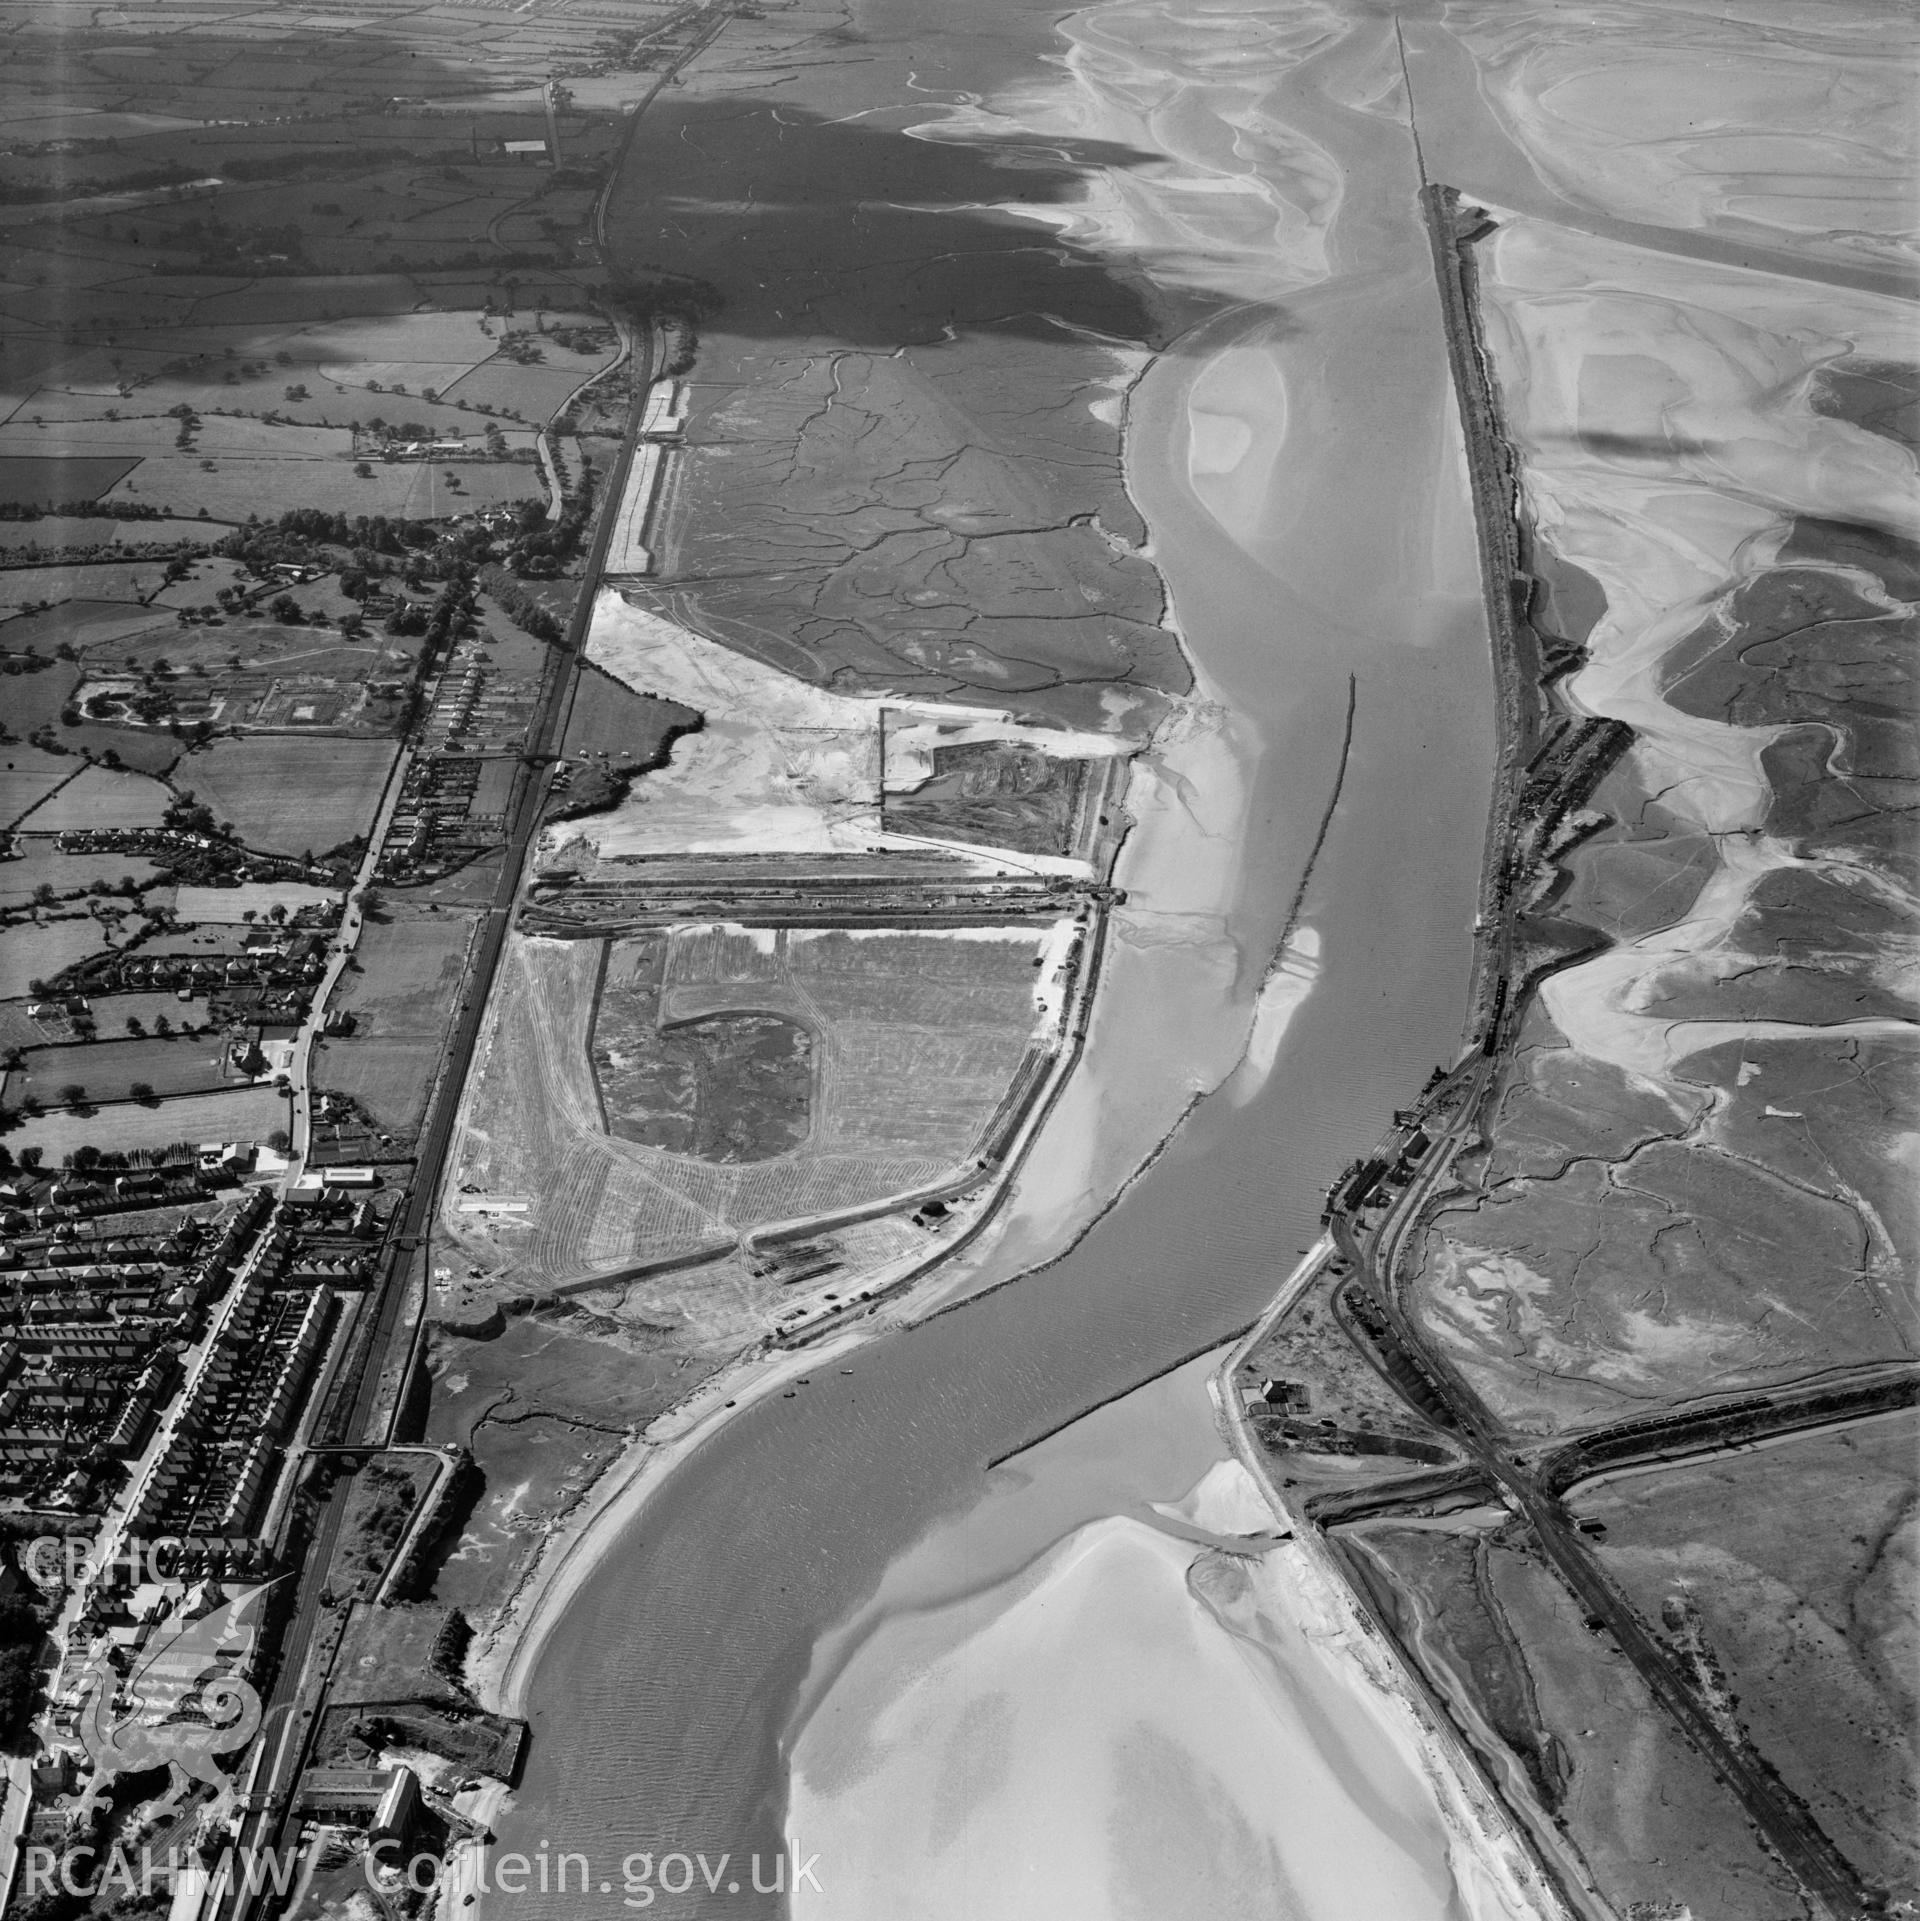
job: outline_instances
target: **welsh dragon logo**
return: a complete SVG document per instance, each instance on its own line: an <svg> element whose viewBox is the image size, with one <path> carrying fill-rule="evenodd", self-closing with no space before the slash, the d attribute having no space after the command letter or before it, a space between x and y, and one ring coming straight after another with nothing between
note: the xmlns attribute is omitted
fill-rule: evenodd
<svg viewBox="0 0 1920 1921"><path fill-rule="evenodd" d="M95 1770L87 1801L98 1801L116 1776L168 1765L176 1794L190 1777L219 1789L228 1783L215 1758L244 1746L258 1730L263 1713L257 1691L237 1673L257 1639L267 1586L253 1587L210 1613L190 1621L163 1623L124 1681L97 1655L87 1670L88 1696L79 1722L82 1741Z"/></svg>

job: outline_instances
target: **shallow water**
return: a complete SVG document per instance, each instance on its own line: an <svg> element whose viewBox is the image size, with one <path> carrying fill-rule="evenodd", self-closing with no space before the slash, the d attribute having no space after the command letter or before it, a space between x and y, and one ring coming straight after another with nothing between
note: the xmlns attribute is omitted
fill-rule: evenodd
<svg viewBox="0 0 1920 1921"><path fill-rule="evenodd" d="M1047 1270L873 1344L797 1393L753 1407L677 1471L557 1624L527 1689L536 1742L502 1846L578 1850L598 1866L638 1850L772 1855L783 1829L782 1742L818 1652L930 1529L975 1507L989 1487L985 1465L1251 1320L1315 1234L1325 1187L1458 1044L1491 763L1491 695L1460 453L1408 143L1381 97L1392 23L1317 11L1315 47L1233 112L1297 131L1344 169L1327 281L1290 292L1281 325L1266 308L1222 317L1153 369L1133 399L1130 473L1190 647L1213 691L1247 721L1255 749L1232 926L1253 991L1279 937L1338 770L1350 675L1356 687L1351 761L1303 908L1321 943L1318 981L1290 1019L1266 1079L1202 1102L1167 1152L1068 1256ZM1098 1417L1103 1474L1174 1498L1221 1449L1196 1395L1147 1392ZM1168 12L1129 9L1140 70L1177 71L1193 36ZM1178 85L1181 138L1229 152L1234 129L1193 130L1214 102L1204 77ZM1034 1529L974 1536L983 1581L1036 1550ZM620 1913L616 1870L608 1896L519 1897L514 1914ZM771 1903L696 1885L654 1912L736 1914ZM1245 438L1211 424L1200 489L1188 484L1193 408L1243 423ZM1038 12L1017 23L1037 55L1051 16ZM1059 1498L1060 1532L1086 1519L1086 1501ZM963 48L939 65L956 86Z"/></svg>

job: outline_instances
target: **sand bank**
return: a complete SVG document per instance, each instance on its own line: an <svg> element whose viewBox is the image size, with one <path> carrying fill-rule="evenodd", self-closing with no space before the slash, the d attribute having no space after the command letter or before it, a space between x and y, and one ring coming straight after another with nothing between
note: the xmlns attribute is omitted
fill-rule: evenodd
<svg viewBox="0 0 1920 1921"><path fill-rule="evenodd" d="M1681 921L1613 948L1582 965L1549 977L1541 986L1541 1003L1571 1047L1588 1057L1608 1061L1663 1092L1684 1114L1698 1110L1703 1100L1699 1087L1679 1083L1675 1068L1692 1054L1736 1040L1765 1041L1844 1035L1866 1039L1912 1032L1912 1022L1869 1017L1844 1023L1806 1024L1775 1020L1681 1019L1649 1009L1658 997L1691 984L1765 965L1765 957L1751 953L1735 938L1751 895L1762 879L1782 867L1821 867L1822 862L1798 860L1786 844L1765 836L1730 837L1719 842L1719 865Z"/></svg>
<svg viewBox="0 0 1920 1921"><path fill-rule="evenodd" d="M1108 757L1128 751L1127 743L1113 735L1028 725L996 711L836 694L719 643L607 588L596 600L587 646L588 660L635 690L679 702L702 713L705 726L675 743L669 763L644 777L612 811L549 831L546 849L582 841L607 858L660 853L848 852L936 845L982 868L1086 875L1084 861L887 833L881 819L882 790L908 791L931 775L934 746L1003 739L1059 757Z"/></svg>
<svg viewBox="0 0 1920 1921"><path fill-rule="evenodd" d="M1056 1254L1097 1215L1178 1124L1198 1095L1210 1092L1230 1075L1244 1054L1254 1014L1254 985L1230 921L1241 884L1239 852L1247 826L1248 793L1259 737L1249 724L1210 701L1196 700L1178 708L1131 770L1125 803L1135 822L1113 876L1128 900L1113 914L1085 1050L1021 1168L1001 1215L970 1257L943 1280L925 1304L1008 1277Z"/></svg>
<svg viewBox="0 0 1920 1921"><path fill-rule="evenodd" d="M1801 862L1790 847L1760 833L1772 798L1761 757L1779 729L1736 727L1679 711L1661 693L1669 658L1743 582L1770 568L1795 519L1810 515L1920 532L1920 478L1913 455L1886 439L1812 410L1807 393L1813 372L1848 353L1896 357L1910 349L1911 311L1899 301L1666 256L1516 218L1483 250L1487 327L1511 431L1521 451L1524 496L1543 541L1600 581L1608 603L1569 691L1579 708L1631 724L1638 782L1670 813L1715 837L1720 865L1684 919L1551 978L1542 989L1546 1010L1578 1051L1610 1061L1688 1109L1699 1093L1676 1082L1676 1062L1732 1038L1779 1039L1826 1030L1776 1022L1678 1021L1650 1010L1663 994L1755 964L1736 939L1749 897L1766 874ZM1901 1024L1861 1022L1862 1033Z"/></svg>
<svg viewBox="0 0 1920 1921"><path fill-rule="evenodd" d="M1238 1540L1284 1532L1256 1483L1237 1459L1227 1458L1217 1461L1180 1501L1152 1504L1159 1515L1223 1539Z"/></svg>
<svg viewBox="0 0 1920 1921"><path fill-rule="evenodd" d="M1467 0L1446 10L1446 27L1471 49L1481 68L1483 90L1510 135L1545 182L1576 205L1661 226L1785 237L1803 257L1912 262L1914 135L1910 70L1917 37L1912 20L1886 11L1836 9L1810 0L1781 0L1749 23L1732 59L1728 8L1701 0L1623 0L1575 20L1559 10L1498 0Z"/></svg>
<svg viewBox="0 0 1920 1921"><path fill-rule="evenodd" d="M1014 202L1004 211L1045 222L1102 251L1145 259L1156 283L1249 298L1269 297L1323 280L1329 272L1325 242L1342 200L1342 173L1332 154L1270 111L1279 77L1345 30L1334 8L1310 3L1250 12L1242 0L1206 0L1172 10L1149 0L1125 0L1072 13L1058 25L1069 50L1054 63L1066 79L1020 86L987 103L947 109L939 119L908 131L927 139L1055 137L1112 141L1155 157L1149 169L1106 168L1089 178L1083 198L1059 208Z"/></svg>
<svg viewBox="0 0 1920 1921"><path fill-rule="evenodd" d="M603 588L596 602L587 645L587 659L635 689L679 701L705 715L704 729L677 742L669 765L648 776L611 814L559 830L556 838L585 839L607 856L663 852L854 851L869 844L876 826L880 784L879 741L870 704L830 693L712 642Z"/></svg>
<svg viewBox="0 0 1920 1921"><path fill-rule="evenodd" d="M1257 537L1286 435L1289 408L1279 354L1270 342L1254 339L1228 349L1207 363L1189 389L1187 478L1192 491L1224 529L1241 544Z"/></svg>
<svg viewBox="0 0 1920 1921"><path fill-rule="evenodd" d="M1289 1545L1252 1556L1203 1548L1118 1516L1079 1529L1015 1579L947 1606L883 1621L845 1667L794 1743L790 1825L821 1858L822 1893L798 1898L795 1915L1035 1918L1286 1912L1319 1921L1470 1917L1507 1921L1534 1912L1471 1852L1435 1796L1418 1730L1394 1700L1354 1681L1343 1651L1350 1630Z"/></svg>
<svg viewBox="0 0 1920 1921"><path fill-rule="evenodd" d="M1609 603L1571 690L1582 708L1631 723L1646 791L1713 834L1758 827L1769 795L1758 759L1770 735L1680 714L1659 693L1665 657L1739 581L1768 566L1792 516L1821 515L1910 530L1920 528L1914 457L1884 438L1812 411L1806 389L1813 370L1850 352L1897 357L1911 338L1911 310L1901 302L1665 256L1516 218L1482 252L1488 330L1511 430L1523 456L1523 491L1537 530L1553 550L1599 579Z"/></svg>
<svg viewBox="0 0 1920 1921"><path fill-rule="evenodd" d="M1254 1098L1274 1069L1285 1032L1310 993L1320 973L1320 940L1317 930L1303 926L1290 932L1262 987L1247 1050L1228 1090L1237 1104Z"/></svg>

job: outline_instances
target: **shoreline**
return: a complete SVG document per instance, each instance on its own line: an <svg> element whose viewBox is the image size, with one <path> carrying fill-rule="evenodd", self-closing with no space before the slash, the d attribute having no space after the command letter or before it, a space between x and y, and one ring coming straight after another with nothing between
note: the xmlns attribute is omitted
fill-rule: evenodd
<svg viewBox="0 0 1920 1921"><path fill-rule="evenodd" d="M1025 1192L1014 1191L975 1267L928 1288L914 1318L924 1320L1055 1266L1068 1257L1166 1153L1199 1104L1246 1078L1264 1021L1276 1051L1287 1020L1311 994L1311 980L1287 979L1287 1004L1269 1004L1268 983L1287 970L1288 943L1344 782L1345 753L1289 914L1256 954L1240 930L1250 878L1239 857L1250 845L1256 769L1269 744L1249 717L1231 703L1190 646L1165 572L1165 625L1175 636L1195 683L1129 765L1128 808L1145 799L1114 866L1113 880L1135 898L1157 882L1171 892L1190 884L1218 845L1234 854L1203 899L1128 913L1133 900L1115 910L1083 1061L1060 1092L1049 1132L1035 1138ZM1181 409L1204 368L1266 334L1271 319L1250 299L1205 315L1150 354L1124 393L1120 453L1123 480L1150 533L1139 551L1159 569L1157 542L1137 482L1137 402L1157 369L1190 363ZM1141 1034L1164 1034L1170 1008L1184 1008L1188 1044L1168 1048L1155 1091L1166 1095L1164 1107L1124 1122L1125 1146L1113 1141L1105 1168L1060 1150L1116 1134L1117 1091L1100 1082L1123 1059L1129 1084L1140 1081ZM1224 838L1196 817L1195 798L1229 790L1237 818ZM1224 977L1203 988L1191 983L1211 950ZM1216 763L1201 781L1184 770L1178 757L1184 748L1189 763L1210 752ZM1188 495L1183 447L1165 463ZM1004 1238L1024 1227L1030 1243L1009 1257ZM1169 955L1181 959L1174 993L1166 993ZM1075 1123L1074 1103L1098 1124ZM1264 1074L1239 1091L1251 1098Z"/></svg>
<svg viewBox="0 0 1920 1921"><path fill-rule="evenodd" d="M1328 1657L1344 1659L1355 1686L1412 1723L1412 1735L1447 1826L1474 1861L1514 1896L1551 1921L1575 1921L1589 1910L1575 1907L1539 1867L1524 1826L1512 1815L1476 1760L1408 1670L1394 1642L1323 1543L1318 1526L1302 1512L1296 1512L1270 1474L1234 1400L1234 1374L1245 1359L1338 1249L1328 1232L1304 1255L1252 1329L1234 1344L1207 1382L1221 1435L1295 1548L1312 1584L1299 1587L1302 1604L1332 1621L1327 1638Z"/></svg>
<svg viewBox="0 0 1920 1921"><path fill-rule="evenodd" d="M1115 999L1153 994L1153 961L1194 943L1137 946L1123 938L1120 910L1106 918L1098 952L1089 956L1090 998L1077 1057L1033 1109L1003 1192L975 1229L976 1247L953 1247L882 1303L895 1314L868 1313L815 1345L738 1355L665 1411L611 1460L560 1527L547 1536L477 1642L466 1676L482 1706L524 1717L525 1692L546 1643L574 1596L641 1518L658 1487L730 1422L812 1367L829 1364L880 1338L1047 1271L1072 1252L1166 1152L1199 1103L1239 1073L1253 1043L1259 996L1250 996L1240 1013L1217 1007L1206 1019L1224 1056L1223 1011L1232 1019L1231 1056L1201 1085L1167 1086L1179 1099L1110 1148L1126 1160L1107 1180L1070 1162L1089 1137L1073 1111L1076 1098L1100 1112L1102 1068L1111 1075L1128 1045ZM1161 804L1135 810L1113 873L1151 863L1164 874L1186 872L1203 831L1184 800L1185 775L1161 776L1162 756L1189 744L1220 746L1234 716L1191 653L1164 573L1165 624L1193 675L1194 684L1146 746L1128 760L1128 802L1142 777L1161 793ZM1132 499L1136 393L1178 345L1234 321L1249 324L1250 307L1212 316L1145 358L1124 391L1117 456ZM1219 941L1238 950L1226 928L1240 890L1236 866L1214 908ZM1009 1237L1024 1228L1035 1244L1011 1259L1012 1272L994 1275ZM1229 1000L1247 964L1241 953L1221 1001Z"/></svg>
<svg viewBox="0 0 1920 1921"><path fill-rule="evenodd" d="M842 1359L873 1337L867 1331L850 1329L815 1347L757 1352L737 1358L707 1378L631 1440L592 1483L562 1526L548 1534L468 1663L465 1677L480 1704L489 1711L524 1718L526 1688L559 1616L642 1513L661 1482L741 1413L770 1397L792 1379ZM662 1435L656 1431L678 1420L681 1426Z"/></svg>
<svg viewBox="0 0 1920 1921"><path fill-rule="evenodd" d="M664 1411L611 1459L560 1526L547 1535L479 1638L467 1666L467 1682L488 1710L524 1717L526 1691L546 1643L573 1598L640 1519L663 1482L736 1418L811 1369L830 1364L883 1336L1045 1271L1068 1253L1162 1155L1205 1094L1230 1078L1246 1055L1255 1009L1250 1003L1232 1060L1208 1088L1187 1090L1092 1210L1061 1239L1058 1219L1082 1193L1060 1150L1082 1138L1070 1108L1122 1045L1121 1017L1112 1012L1116 973L1137 949L1123 940L1116 915L1108 915L1087 968L1085 1035L1068 1067L1033 1106L1002 1192L975 1228L976 1246L937 1251L927 1273L909 1280L857 1320L802 1348L753 1349L731 1360ZM1133 814L1115 871L1155 856L1166 867L1182 865L1182 841L1194 827L1185 807L1160 805ZM1193 720L1228 711L1210 692L1179 628L1168 586L1165 621L1194 674L1194 687L1161 730L1194 739ZM1024 1218L1049 1246L1005 1275L982 1280ZM1128 386L1120 426L1119 460L1128 472L1134 390L1167 355L1152 352ZM1142 775L1156 784L1152 741L1128 761L1129 790Z"/></svg>

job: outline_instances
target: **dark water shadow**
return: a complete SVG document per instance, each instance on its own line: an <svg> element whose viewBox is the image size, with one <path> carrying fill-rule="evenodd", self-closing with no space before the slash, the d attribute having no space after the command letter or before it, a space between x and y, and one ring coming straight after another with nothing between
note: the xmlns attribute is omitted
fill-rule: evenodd
<svg viewBox="0 0 1920 1921"><path fill-rule="evenodd" d="M1543 434L1538 437L1545 443L1573 446L1593 454L1624 459L1661 460L1685 457L1707 457L1717 452L1720 443L1667 434L1646 435L1583 429L1576 432Z"/></svg>
<svg viewBox="0 0 1920 1921"><path fill-rule="evenodd" d="M1072 218L1101 174L1141 172L1164 163L1160 154L1109 141L971 136L930 139L885 126L878 118L831 119L784 102L738 99L655 102L640 127L609 206L609 263L642 283L664 273L707 283L722 302L718 325L735 336L828 337L852 347L892 349L973 334L1054 342L1078 332L1158 346L1208 312L1237 301L1197 285L1173 256L1114 243Z"/></svg>

